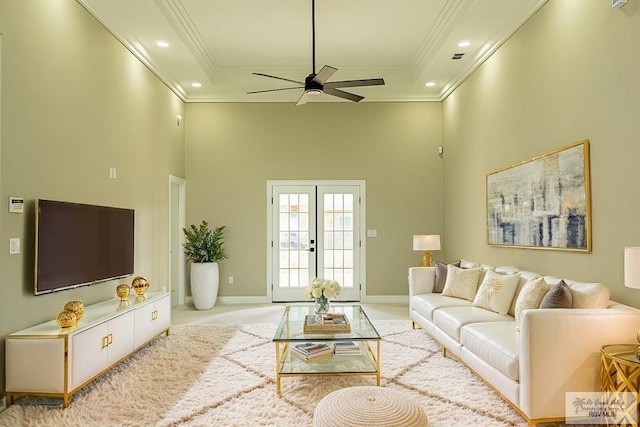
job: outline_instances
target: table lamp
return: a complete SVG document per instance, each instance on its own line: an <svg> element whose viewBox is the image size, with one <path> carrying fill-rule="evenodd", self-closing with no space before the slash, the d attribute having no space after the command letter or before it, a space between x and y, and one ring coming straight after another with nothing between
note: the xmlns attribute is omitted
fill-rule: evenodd
<svg viewBox="0 0 640 427"><path fill-rule="evenodd" d="M422 267L430 267L434 266L434 262L430 251L437 250L441 250L440 239L440 235L413 235L413 250L419 251L417 250L423 251L422 262Z"/></svg>
<svg viewBox="0 0 640 427"><path fill-rule="evenodd" d="M624 256L624 283L626 287L640 289L640 247L625 247ZM637 337L640 344L640 331L638 331Z"/></svg>

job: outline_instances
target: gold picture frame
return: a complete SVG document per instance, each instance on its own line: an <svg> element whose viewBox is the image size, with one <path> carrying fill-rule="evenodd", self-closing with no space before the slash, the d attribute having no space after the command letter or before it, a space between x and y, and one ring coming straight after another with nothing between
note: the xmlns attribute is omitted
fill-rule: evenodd
<svg viewBox="0 0 640 427"><path fill-rule="evenodd" d="M487 241L490 246L539 249L546 249L591 252L591 216L589 150L589 140L581 140L576 143L488 174L486 178L487 210Z"/></svg>

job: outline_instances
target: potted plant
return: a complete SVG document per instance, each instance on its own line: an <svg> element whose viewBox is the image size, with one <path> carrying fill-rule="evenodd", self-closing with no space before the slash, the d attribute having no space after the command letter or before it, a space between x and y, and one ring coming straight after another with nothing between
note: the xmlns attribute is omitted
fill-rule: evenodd
<svg viewBox="0 0 640 427"><path fill-rule="evenodd" d="M203 220L199 227L192 224L189 228L182 228L186 238L184 249L186 260L192 262L190 274L192 295L195 307L199 310L209 310L215 305L219 287L219 272L218 261L227 258L224 252L223 241L223 232L226 226L222 226L211 230L207 222Z"/></svg>

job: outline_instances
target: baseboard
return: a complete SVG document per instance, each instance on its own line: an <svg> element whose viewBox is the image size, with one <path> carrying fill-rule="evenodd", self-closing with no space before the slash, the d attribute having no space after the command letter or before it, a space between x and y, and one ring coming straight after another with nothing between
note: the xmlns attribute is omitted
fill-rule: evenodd
<svg viewBox="0 0 640 427"><path fill-rule="evenodd" d="M362 300L363 303L382 304L399 304L408 305L409 301L409 295L366 295Z"/></svg>
<svg viewBox="0 0 640 427"><path fill-rule="evenodd" d="M224 305L227 304L267 304L271 303L266 296L221 296L217 298L216 303ZM375 304L399 304L408 305L409 301L408 295L368 295L363 298L361 302ZM192 297L185 297L185 304L192 304Z"/></svg>
<svg viewBox="0 0 640 427"><path fill-rule="evenodd" d="M226 305L227 304L231 305L234 304L267 304L271 302L267 300L266 296L219 296L216 300L216 304ZM193 297L185 297L185 305L193 304Z"/></svg>
<svg viewBox="0 0 640 427"><path fill-rule="evenodd" d="M217 302L221 304L267 304L272 301L268 301L266 296L222 296L217 298Z"/></svg>

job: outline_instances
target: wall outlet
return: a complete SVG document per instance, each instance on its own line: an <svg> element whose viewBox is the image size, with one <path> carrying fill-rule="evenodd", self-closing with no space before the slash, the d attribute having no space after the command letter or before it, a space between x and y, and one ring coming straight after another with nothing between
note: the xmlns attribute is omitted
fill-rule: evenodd
<svg viewBox="0 0 640 427"><path fill-rule="evenodd" d="M234 281L234 280L233 276L229 276L228 279L228 283L229 285L233 285Z"/></svg>

